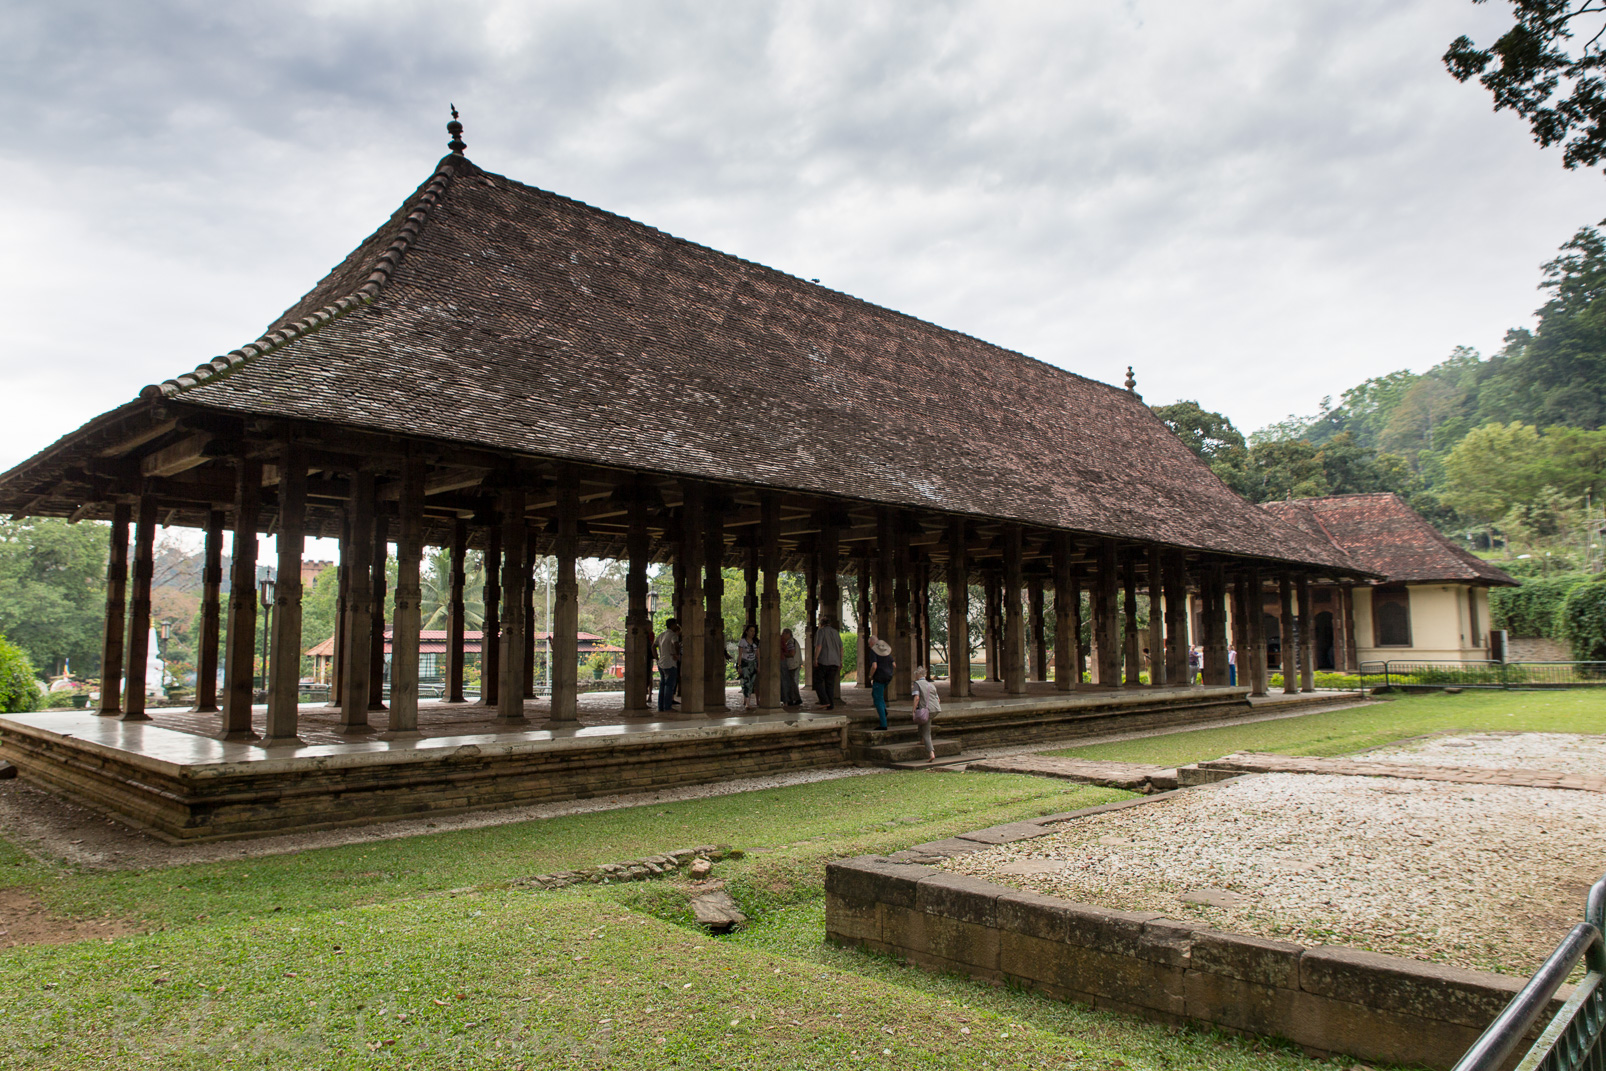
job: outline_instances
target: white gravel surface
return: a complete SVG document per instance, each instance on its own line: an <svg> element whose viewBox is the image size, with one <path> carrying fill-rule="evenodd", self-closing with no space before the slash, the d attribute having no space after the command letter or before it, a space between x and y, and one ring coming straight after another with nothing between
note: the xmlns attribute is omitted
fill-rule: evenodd
<svg viewBox="0 0 1606 1071"><path fill-rule="evenodd" d="M1606 868L1606 795L1531 788L1456 784L1392 778L1269 773L1158 798L1153 803L1067 822L1062 833L953 858L944 865L951 870L1061 898L1125 910L1151 911L1217 928L1314 945L1335 944L1514 974L1530 974L1582 914L1586 889Z"/></svg>
<svg viewBox="0 0 1606 1071"><path fill-rule="evenodd" d="M1367 761L1466 766L1484 768L1537 769L1606 776L1606 736L1550 733L1489 732L1454 736L1440 736L1388 746L1353 756Z"/></svg>

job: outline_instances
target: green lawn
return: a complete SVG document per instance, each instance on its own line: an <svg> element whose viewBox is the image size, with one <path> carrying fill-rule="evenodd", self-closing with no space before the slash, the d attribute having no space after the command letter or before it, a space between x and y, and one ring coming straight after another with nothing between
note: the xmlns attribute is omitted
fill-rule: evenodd
<svg viewBox="0 0 1606 1071"><path fill-rule="evenodd" d="M151 931L135 937L0 951L0 989L6 993L0 1067L314 1068L725 1067L792 1069L853 1066L958 1068L1131 1067L1305 1068L1315 1064L1286 1046L1167 1028L910 968L823 942L823 864L828 858L890 850L991 824L1125 798L1123 793L1025 777L894 773L745 794L227 863L118 874L87 874L28 858L0 842L0 885L24 888L62 914L139 918ZM755 921L738 935L716 939L692 927L677 879L540 893L510 886L516 877L716 841L745 851L716 870Z"/></svg>
<svg viewBox="0 0 1606 1071"><path fill-rule="evenodd" d="M1171 766L1212 759L1241 750L1326 756L1349 753L1416 736L1447 731L1535 731L1606 734L1606 688L1557 691L1468 691L1455 695L1432 693L1399 697L1375 705L1262 722L1177 733L1122 742L1064 749L1050 754L1081 758L1137 762Z"/></svg>

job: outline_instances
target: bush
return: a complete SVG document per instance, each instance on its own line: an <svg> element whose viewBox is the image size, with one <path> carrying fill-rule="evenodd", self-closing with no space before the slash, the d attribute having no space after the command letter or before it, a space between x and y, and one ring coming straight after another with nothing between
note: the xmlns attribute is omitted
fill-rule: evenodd
<svg viewBox="0 0 1606 1071"><path fill-rule="evenodd" d="M1606 580L1598 580L1588 583L1578 584L1568 593L1562 610L1564 637L1571 647L1573 658L1579 661L1606 661Z"/></svg>
<svg viewBox="0 0 1606 1071"><path fill-rule="evenodd" d="M0 636L0 712L7 713L25 712L38 709L41 697L41 689L31 664L19 648Z"/></svg>
<svg viewBox="0 0 1606 1071"><path fill-rule="evenodd" d="M856 632L841 632L843 650L842 679L846 679L855 675L857 667L858 636Z"/></svg>
<svg viewBox="0 0 1606 1071"><path fill-rule="evenodd" d="M1520 588L1495 588L1489 592L1492 627L1506 629L1513 637L1538 637L1561 639L1564 635L1562 609L1569 591L1588 580L1588 574L1569 573L1556 576L1526 580Z"/></svg>

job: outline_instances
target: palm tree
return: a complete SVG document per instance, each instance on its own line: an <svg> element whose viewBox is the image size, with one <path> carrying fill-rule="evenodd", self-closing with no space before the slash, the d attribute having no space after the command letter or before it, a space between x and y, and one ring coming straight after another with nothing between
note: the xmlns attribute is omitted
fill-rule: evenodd
<svg viewBox="0 0 1606 1071"><path fill-rule="evenodd" d="M446 628L450 588L450 572L451 556L449 547L437 547L427 556L421 578L421 605L424 629L440 630ZM465 562L464 616L466 630L480 630L483 625L483 602L484 568L482 555L476 551L468 551Z"/></svg>

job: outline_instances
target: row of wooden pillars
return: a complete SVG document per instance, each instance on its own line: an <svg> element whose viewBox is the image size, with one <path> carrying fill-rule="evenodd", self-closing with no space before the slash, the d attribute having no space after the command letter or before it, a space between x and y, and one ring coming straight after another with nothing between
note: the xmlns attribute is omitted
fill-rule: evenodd
<svg viewBox="0 0 1606 1071"><path fill-rule="evenodd" d="M1235 598L1236 645L1252 691L1264 693L1266 668L1258 570L1238 570L1230 590L1224 562L1190 566L1181 551L1100 540L1090 570L1068 533L1053 534L1047 576L1025 570L1022 526L1005 524L997 565L982 565L989 669L1011 694L1024 694L1028 677L1048 679L1044 591L1054 592L1054 679L1058 690L1072 690L1088 670L1079 639L1084 585L1090 597L1095 679L1102 684L1138 685L1137 572L1143 565L1151 609L1148 633L1151 685L1188 681L1188 590L1194 587L1201 603L1204 684L1227 684L1227 603ZM577 718L579 485L573 473L559 471L554 516L539 532L526 515L527 490L515 485L500 490L495 513L475 517L486 556L480 699L504 724L520 724L535 683L534 561L537 542L545 538L556 563L551 658L551 720L562 724ZM226 623L219 613L224 510L207 515L196 711L218 711L216 680L220 638L224 665L221 717L228 738L251 739L257 633L256 573L263 462L244 458L236 466L230 599ZM332 695L343 734L370 734L369 713L381 709L389 519L377 510L375 474L353 473L342 538ZM681 710L689 714L724 708L723 568L728 500L701 482L685 482L673 559L681 634ZM113 508L100 713L144 720L156 502L142 496ZM929 652L931 560L910 548L911 528L899 511L880 509L874 547L857 555L860 643L867 646L872 629L898 652L894 694L908 694L913 670ZM306 531L307 459L293 442L277 452L277 561L265 743L294 743L298 732L303 548ZM402 464L396 513L397 579L392 607L392 669L388 736L417 735L425 467L411 458ZM760 635L759 708L780 708L780 502L768 491L761 495L759 530L747 537L747 616ZM648 610L649 516L656 493L642 483L619 489L628 513L625 712L646 711L653 630ZM969 587L972 572L965 521L955 519L947 535L950 697L970 696ZM806 561L808 617L805 651L812 651L818 622L840 623L842 558L836 518L827 510ZM464 563L472 520L459 516L452 527L445 700L464 702ZM1313 689L1308 580L1282 575L1284 651L1294 649L1296 594L1303 680L1288 673L1285 690Z"/></svg>

